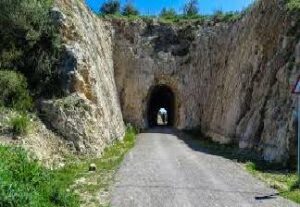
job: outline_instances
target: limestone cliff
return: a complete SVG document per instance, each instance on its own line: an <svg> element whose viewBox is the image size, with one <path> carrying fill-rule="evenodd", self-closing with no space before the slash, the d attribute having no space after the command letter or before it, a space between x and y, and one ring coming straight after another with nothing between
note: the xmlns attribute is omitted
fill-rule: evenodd
<svg viewBox="0 0 300 207"><path fill-rule="evenodd" d="M115 29L114 44L114 54L115 76L123 113L124 119L143 127L147 127L147 104L149 100L149 94L154 85L165 84L172 89L176 97L175 110L175 127L182 129L200 126L202 131L217 141L222 143L235 142L242 148L255 149L262 154L265 159L271 161L282 161L294 156L295 150L295 131L293 114L294 100L290 92L290 85L299 71L299 50L300 46L299 35L300 31L299 16L289 15L282 0L271 0L269 1L260 1L239 21L232 23L208 23L200 25L194 24L175 25L159 23L155 20L150 22L138 21L131 22L119 20L112 21Z"/></svg>
<svg viewBox="0 0 300 207"><path fill-rule="evenodd" d="M64 52L60 66L60 69L64 77L65 89L68 96L57 100L51 100L43 101L41 108L44 118L55 130L69 141L69 145L81 153L92 153L99 154L109 144L118 139L122 139L125 131L114 79L114 72L112 56L112 29L110 25L103 22L87 8L82 1L74 0L56 0L55 6L52 10L52 15L61 31L64 48Z"/></svg>
<svg viewBox="0 0 300 207"><path fill-rule="evenodd" d="M199 24L190 22L182 24L171 24L161 23L154 19L150 21L136 20L102 20L90 12L82 1L75 0L57 0L53 12L53 16L61 30L65 48L65 52L61 66L61 70L65 77L65 90L69 96L59 100L44 101L42 110L55 129L74 144L77 150L99 152L114 139L122 137L124 130L122 113L125 120L146 129L149 123L148 110L151 91L158 85L166 85L171 89L175 96L174 111L174 126L179 129L201 127L202 131L216 141L223 143L233 142L244 148L255 149L268 161L286 161L295 155L295 120L294 115L295 100L290 91L290 85L299 72L300 58L300 26L299 15L289 13L286 9L284 1L280 0L259 1L239 20L229 23L212 21Z"/></svg>

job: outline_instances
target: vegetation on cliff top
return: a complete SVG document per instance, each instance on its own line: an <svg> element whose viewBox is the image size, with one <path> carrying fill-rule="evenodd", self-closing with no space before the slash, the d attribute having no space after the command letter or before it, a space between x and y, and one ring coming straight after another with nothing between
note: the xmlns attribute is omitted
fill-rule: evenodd
<svg viewBox="0 0 300 207"><path fill-rule="evenodd" d="M146 20L157 19L163 23L178 23L188 21L203 23L204 21L225 22L233 22L241 18L245 12L224 12L220 10L216 11L213 15L203 15L199 14L198 0L189 0L185 3L184 8L183 14L178 14L174 9L164 8L162 10L158 16L151 16L139 15L139 11L135 8L133 4L128 3L122 8L119 0L108 0L102 4L99 15L105 18L112 18L119 19L125 18L130 20L134 20L139 19Z"/></svg>
<svg viewBox="0 0 300 207"><path fill-rule="evenodd" d="M163 8L158 16L150 16L144 15L140 16L138 11L132 3L126 4L122 12L120 1L118 0L107 0L102 6L100 12L100 16L102 17L119 19L125 18L129 20L134 20L139 19L146 20L157 19L163 23L179 23L188 21L202 24L206 21L209 22L209 21L217 23L218 22L234 22L242 18L253 6L257 2L255 1L245 9L240 12L224 12L221 10L217 10L211 15L205 15L199 14L199 8L197 0L187 0L183 7L183 14L178 14L174 9L170 8ZM294 13L300 11L300 0L285 0L287 10ZM130 6L129 12L125 12L128 6ZM110 8L109 10L102 8Z"/></svg>

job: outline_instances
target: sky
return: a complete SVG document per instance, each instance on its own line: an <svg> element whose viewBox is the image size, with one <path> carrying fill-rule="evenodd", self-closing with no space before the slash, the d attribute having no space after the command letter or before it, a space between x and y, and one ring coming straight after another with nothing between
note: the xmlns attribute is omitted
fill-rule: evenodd
<svg viewBox="0 0 300 207"><path fill-rule="evenodd" d="M200 13L205 15L209 14L213 14L217 10L221 10L225 12L232 11L241 11L255 0L199 0L199 7ZM133 3L143 15L155 15L159 14L163 7L170 8L175 9L178 13L182 13L183 6L186 0L131 0ZM98 12L101 4L106 0L86 0L86 3L91 7L93 11ZM127 0L121 0L122 6Z"/></svg>

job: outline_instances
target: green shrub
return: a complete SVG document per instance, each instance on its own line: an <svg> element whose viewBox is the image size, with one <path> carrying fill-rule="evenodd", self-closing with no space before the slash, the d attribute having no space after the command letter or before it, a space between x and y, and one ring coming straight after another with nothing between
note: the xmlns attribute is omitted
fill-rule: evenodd
<svg viewBox="0 0 300 207"><path fill-rule="evenodd" d="M18 110L27 110L31 109L32 105L32 100L27 89L27 82L25 77L19 73L12 71L4 70L0 70L0 106L11 107L12 107Z"/></svg>
<svg viewBox="0 0 300 207"><path fill-rule="evenodd" d="M54 177L51 171L47 170L39 165L37 162L29 159L27 154L22 148L0 146L0 207L23 207L27 206L34 207L56 207L60 206L69 207L79 207L77 199L72 193L66 191L66 189L54 182Z"/></svg>
<svg viewBox="0 0 300 207"><path fill-rule="evenodd" d="M223 11L219 10L217 10L212 17L212 19L216 22L232 22L237 20L241 18L241 13L237 12L228 12L224 13Z"/></svg>
<svg viewBox="0 0 300 207"><path fill-rule="evenodd" d="M122 15L127 16L135 16L139 15L139 11L130 3L128 2L124 7L122 13Z"/></svg>
<svg viewBox="0 0 300 207"><path fill-rule="evenodd" d="M120 1L118 0L109 0L105 1L102 5L100 9L100 13L104 15L115 14L120 12Z"/></svg>
<svg viewBox="0 0 300 207"><path fill-rule="evenodd" d="M169 9L163 8L160 14L160 17L166 19L175 19L177 16L177 14L175 10L173 9Z"/></svg>
<svg viewBox="0 0 300 207"><path fill-rule="evenodd" d="M59 92L60 87L59 83L59 74L57 65L59 61L61 48L59 32L52 19L50 9L52 6L52 0L6 0L4 1L0 1L0 6L1 10L0 15L0 46L0 68L7 68L19 71L28 79L29 87L36 95L46 95Z"/></svg>
<svg viewBox="0 0 300 207"><path fill-rule="evenodd" d="M286 0L287 6L287 8L291 11L300 11L300 0Z"/></svg>
<svg viewBox="0 0 300 207"><path fill-rule="evenodd" d="M215 11L212 17L212 20L216 22L220 22L222 20L223 16L223 11L219 10Z"/></svg>
<svg viewBox="0 0 300 207"><path fill-rule="evenodd" d="M21 114L11 118L9 123L12 129L14 134L17 135L26 135L28 133L30 124L30 120L27 114Z"/></svg>

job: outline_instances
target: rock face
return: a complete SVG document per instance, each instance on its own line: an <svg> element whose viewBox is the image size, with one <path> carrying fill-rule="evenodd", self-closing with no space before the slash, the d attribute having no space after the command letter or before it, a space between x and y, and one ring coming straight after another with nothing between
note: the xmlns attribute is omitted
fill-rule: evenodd
<svg viewBox="0 0 300 207"><path fill-rule="evenodd" d="M222 143L236 143L242 148L256 149L268 161L286 161L295 155L295 122L294 114L295 101L290 92L290 85L299 72L300 58L300 25L299 16L289 14L285 8L284 1L280 0L259 1L242 19L232 23L208 22L201 24L190 23L178 24L167 24L151 21L108 20L104 21L92 14L80 0L57 0L53 13L53 17L61 28L65 49L61 69L65 77L65 89L70 95L64 99L44 102L42 109L54 128L72 142L79 151L99 151L113 140L122 137L124 130L122 113L125 120L143 128L149 127L149 101L156 86L164 86L174 93L174 116L172 120L174 127L181 129L200 127L202 131L216 141ZM70 99L72 104L68 105Z"/></svg>
<svg viewBox="0 0 300 207"><path fill-rule="evenodd" d="M286 161L295 154L295 131L293 114L294 100L290 92L290 85L299 71L299 17L288 15L283 1L277 0L270 1L259 1L248 14L235 23L209 23L202 25L189 24L179 25L162 24L154 21L150 22L139 21L131 22L119 20L112 21L116 31L114 39L114 54L115 76L124 119L141 127L148 127L147 113L149 100L152 88L157 85L167 85L175 95L175 115L174 126L180 129L200 126L203 132L216 141L222 143L235 142L242 148L254 149L261 153L266 160L273 161Z"/></svg>
<svg viewBox="0 0 300 207"><path fill-rule="evenodd" d="M65 90L68 96L58 100L43 101L41 108L43 116L55 130L69 141L69 145L73 147L80 153L88 153L99 154L109 144L116 140L123 138L125 129L119 103L114 77L114 72L112 54L112 29L110 25L103 22L86 7L82 1L74 0L57 0L52 11L53 17L58 26L60 27L64 46L64 55L60 66L65 82Z"/></svg>

